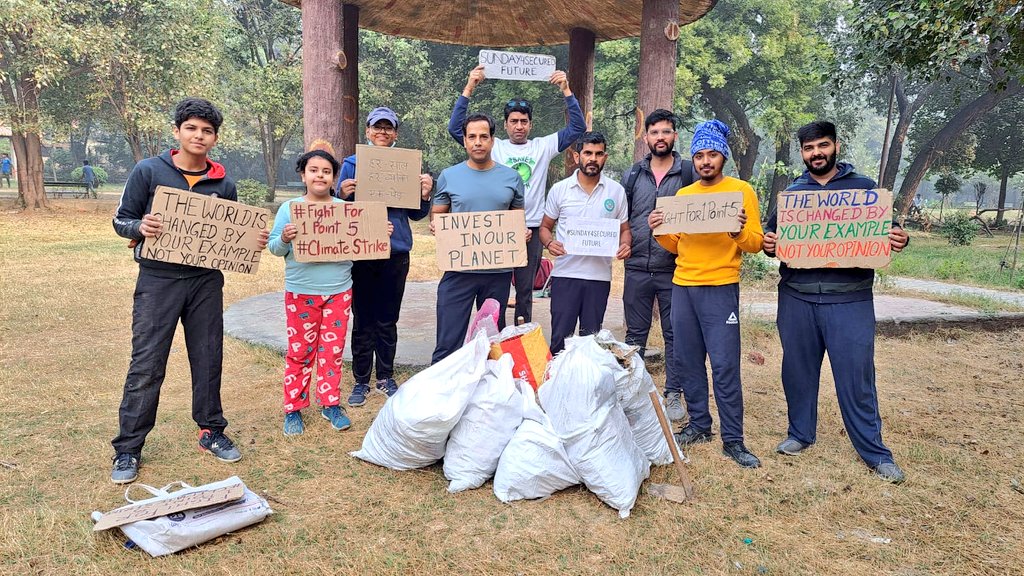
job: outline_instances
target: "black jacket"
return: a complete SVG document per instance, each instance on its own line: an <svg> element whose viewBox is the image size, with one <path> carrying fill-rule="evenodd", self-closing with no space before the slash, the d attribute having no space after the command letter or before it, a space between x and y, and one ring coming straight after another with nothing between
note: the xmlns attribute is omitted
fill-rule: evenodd
<svg viewBox="0 0 1024 576"><path fill-rule="evenodd" d="M655 179L650 166L651 154L632 166L625 176L622 183L625 188L628 203L630 228L632 236L631 254L625 263L625 269L649 272L674 272L676 255L669 252L654 240L648 224L648 215L654 210L657 198L673 196L682 188L691 184L696 180L692 162L682 159L678 153L673 151L673 164L659 186L655 184ZM635 184L630 185L635 175Z"/></svg>

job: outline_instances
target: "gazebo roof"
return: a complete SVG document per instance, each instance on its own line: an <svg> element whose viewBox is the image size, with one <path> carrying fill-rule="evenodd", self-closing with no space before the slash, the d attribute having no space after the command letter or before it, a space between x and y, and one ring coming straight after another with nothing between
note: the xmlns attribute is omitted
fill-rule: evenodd
<svg viewBox="0 0 1024 576"><path fill-rule="evenodd" d="M498 2L463 0L448 1L442 0L348 0L344 3L360 6L359 26L385 34L453 44L493 47L556 45L568 43L571 28L585 28L594 32L598 41L640 36L642 0L517 0ZM718 0L680 0L679 26L695 22L713 8ZM289 4L300 7L302 0L283 0Z"/></svg>

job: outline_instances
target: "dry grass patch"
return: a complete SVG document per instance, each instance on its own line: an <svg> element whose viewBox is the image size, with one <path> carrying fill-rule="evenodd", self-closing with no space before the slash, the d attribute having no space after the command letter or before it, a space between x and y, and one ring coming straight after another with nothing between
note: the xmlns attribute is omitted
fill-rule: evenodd
<svg viewBox="0 0 1024 576"><path fill-rule="evenodd" d="M767 358L763 367L744 361L747 442L766 466L745 472L720 456L717 443L695 447L690 454L699 499L691 505L671 505L641 494L631 517L623 521L583 488L568 489L544 501L502 505L486 487L450 496L439 466L401 474L352 459L347 453L356 448L383 400L377 395L363 408L352 410L354 430L335 434L322 419L309 417L305 436L285 439L280 432L281 358L270 351L226 339L223 393L229 430L246 455L237 465L222 464L195 451L186 354L180 334L174 345L156 427L147 440L140 481L158 486L177 479L197 484L238 474L255 490L271 495L276 513L263 524L162 560L124 549L118 531L92 534L88 513L121 505L123 490L109 483L110 445L130 350L130 308L136 265L108 222L113 206L57 201L55 213L30 217L0 213L0 386L4 398L0 444L0 572L15 574L719 574L1014 574L1024 572L1024 496L1011 489L1011 479L1022 477L1024 332L923 335L878 341L878 383L886 440L910 477L901 487L878 482L859 461L843 432L830 376L823 380L818 444L801 457L786 459L771 452L786 427L777 338L768 326L751 326L745 331L744 352L759 351ZM257 276L227 275L226 303L282 287L281 259L266 257ZM670 467L653 470L654 482L676 482ZM863 540L863 535L892 539L887 545Z"/></svg>

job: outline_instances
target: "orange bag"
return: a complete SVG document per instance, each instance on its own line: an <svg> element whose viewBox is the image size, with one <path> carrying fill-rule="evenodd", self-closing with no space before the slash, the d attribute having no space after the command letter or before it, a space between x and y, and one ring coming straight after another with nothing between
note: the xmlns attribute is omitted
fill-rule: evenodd
<svg viewBox="0 0 1024 576"><path fill-rule="evenodd" d="M540 325L536 323L529 323L516 327L516 331L521 333L502 340L498 343L502 352L510 354L513 360L513 371L514 377L527 381L536 390L542 381L548 364L552 358L549 346L543 335Z"/></svg>

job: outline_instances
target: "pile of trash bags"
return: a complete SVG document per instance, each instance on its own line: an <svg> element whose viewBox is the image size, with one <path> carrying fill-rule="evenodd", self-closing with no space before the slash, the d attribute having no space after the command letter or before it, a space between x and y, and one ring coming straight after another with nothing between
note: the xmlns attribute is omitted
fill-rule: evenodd
<svg viewBox="0 0 1024 576"><path fill-rule="evenodd" d="M441 459L451 493L480 487L493 477L493 492L501 502L541 498L581 483L624 518L628 516L635 503L642 482L649 476L650 466L672 463L672 457L648 393L657 389L636 349L616 341L607 330L592 336L567 339L565 350L552 360L537 393L526 381L514 379L512 356L503 354L495 361L491 338L482 330L452 355L412 377L387 401L365 435L361 449L351 456L399 471L431 466Z"/></svg>

